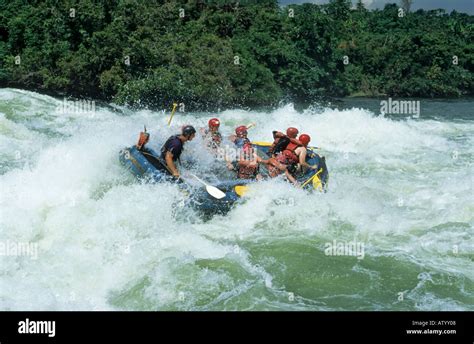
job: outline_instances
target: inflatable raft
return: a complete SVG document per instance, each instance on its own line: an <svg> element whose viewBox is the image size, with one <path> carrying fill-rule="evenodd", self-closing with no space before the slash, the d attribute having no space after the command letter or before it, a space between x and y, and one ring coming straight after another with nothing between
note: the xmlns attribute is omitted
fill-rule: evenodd
<svg viewBox="0 0 474 344"><path fill-rule="evenodd" d="M135 146L123 149L119 153L119 161L133 173L137 178L151 181L160 182L169 180L173 180L163 171L164 167L158 168L159 165L163 165L159 159L159 156L154 150L147 148L140 150Z"/></svg>
<svg viewBox="0 0 474 344"><path fill-rule="evenodd" d="M224 181L214 186L225 193L225 197L218 199L213 197L206 191L205 187L194 188L185 179L176 185L189 196L185 203L186 206L190 206L203 213L208 214L226 213L243 196L245 186L252 180L242 180ZM154 150L146 148L140 150L135 146L122 149L119 153L119 160L129 171L139 179L151 182L175 182L177 181L164 171L164 164Z"/></svg>
<svg viewBox="0 0 474 344"><path fill-rule="evenodd" d="M185 180L177 185L184 190L189 197L185 203L186 204L206 214L224 214L230 210L232 206L242 200L245 194L255 180L249 180L237 179L214 184L218 189L224 192L225 197L218 199L210 195L204 187L195 188L190 186ZM154 150L147 148L139 150L136 145L131 147L122 149L119 154L119 161L138 178L153 182L173 181L176 182L165 170L164 163L160 159L158 154ZM312 148L308 148L307 163L317 168L309 169L304 173L295 176L303 189L310 190L326 191L329 176L324 157L319 156ZM258 154L264 158L268 158L268 151L271 144L264 142L257 142L252 144L256 149Z"/></svg>

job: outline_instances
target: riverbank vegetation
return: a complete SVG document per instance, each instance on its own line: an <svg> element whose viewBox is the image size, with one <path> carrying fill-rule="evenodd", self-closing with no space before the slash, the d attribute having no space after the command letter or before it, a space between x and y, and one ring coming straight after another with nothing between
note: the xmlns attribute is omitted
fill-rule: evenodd
<svg viewBox="0 0 474 344"><path fill-rule="evenodd" d="M405 97L455 97L474 94L474 16L455 12L448 14L441 10L408 12L391 3L381 10L367 11L361 1L353 8L349 0L333 0L327 5L302 4L282 7L274 0L254 1L189 1L163 0L137 1L48 0L40 1L9 0L0 2L0 85L32 89L50 93L92 98L135 106L168 107L171 102L182 102L193 108L272 105L282 100L309 101L320 97L355 95Z"/></svg>

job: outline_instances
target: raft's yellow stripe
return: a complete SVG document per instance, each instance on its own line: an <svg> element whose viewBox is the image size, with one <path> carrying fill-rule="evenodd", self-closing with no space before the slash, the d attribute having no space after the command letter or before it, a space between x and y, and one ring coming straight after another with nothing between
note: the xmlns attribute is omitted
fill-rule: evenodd
<svg viewBox="0 0 474 344"><path fill-rule="evenodd" d="M252 142L252 144L260 146L271 146L272 144L273 143L265 142L258 141L256 142Z"/></svg>

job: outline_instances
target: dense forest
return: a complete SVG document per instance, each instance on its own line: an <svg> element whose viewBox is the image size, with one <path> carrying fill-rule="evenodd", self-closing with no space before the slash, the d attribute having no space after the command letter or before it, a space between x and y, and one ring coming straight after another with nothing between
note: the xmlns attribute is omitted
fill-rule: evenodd
<svg viewBox="0 0 474 344"><path fill-rule="evenodd" d="M282 100L309 101L322 97L352 95L414 97L455 97L474 94L474 16L456 12L446 13L442 10L410 12L396 4L388 4L383 10L367 11L360 0L354 9L350 0L333 0L325 5L308 4L280 6L277 1L131 0L61 0L26 1L22 0L0 0L0 85L36 90L52 94L94 98L134 106L167 107L170 102L183 102L192 108L273 105Z"/></svg>

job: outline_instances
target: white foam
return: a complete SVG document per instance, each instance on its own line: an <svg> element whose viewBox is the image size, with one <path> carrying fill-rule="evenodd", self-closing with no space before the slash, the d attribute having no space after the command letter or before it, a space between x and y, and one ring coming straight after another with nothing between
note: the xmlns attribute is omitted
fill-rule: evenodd
<svg viewBox="0 0 474 344"><path fill-rule="evenodd" d="M144 292L153 307L160 309L192 309L204 299L211 306L250 290L248 283L258 283L264 289L273 290L279 287L272 273L255 262L245 247L246 242L270 241L279 238L299 238L316 237L322 240L363 238L368 243L366 255L408 254L420 258L411 262L445 273L453 273L472 278L472 266L467 251L472 247L462 243L473 227L460 231L447 225L445 231L434 235L430 233L433 227L451 222L474 224L472 202L472 164L469 159L474 153L470 140L460 143L449 140L453 133L472 132L472 123L396 120L377 116L363 109L334 110L325 108L297 112L291 104L267 113L229 110L219 114L223 136L231 135L236 126L255 122L256 126L248 131L252 140L271 141L271 131L295 126L313 137L311 144L321 147L330 171L330 186L327 194L309 194L280 180L272 180L255 185L249 193L246 202L236 207L226 216L217 216L208 222L173 217L173 206L184 196L172 185L141 185L118 163L118 150L134 143L145 123L151 135L150 146L157 150L168 136L178 132L182 124L204 127L210 115L177 113L170 128L166 125L169 113L145 110L122 115L98 107L95 117L53 113L58 101L36 93L14 90L0 90L0 100L17 103L15 114L8 119L0 115L1 161L9 167L0 178L0 240L32 241L40 246L37 261L26 257L2 257L0 285L0 309L113 309L109 295L125 290L146 276L151 282ZM239 264L253 282L235 282L227 272L214 270L207 274L198 267L191 267L199 260L223 260ZM210 172L214 167L212 160L198 139L186 145L184 158L194 155ZM427 298L419 302L419 310L463 307L450 300L437 302ZM30 166L12 165L10 149L18 150L29 157ZM455 256L446 252L458 243L462 254ZM180 287L186 295L184 303L178 300ZM184 286L185 281L195 284L195 296L192 288ZM460 156L454 161L451 156L457 148ZM193 277L187 280L184 273L188 269ZM205 293L212 289L213 301ZM241 254L235 254L236 244Z"/></svg>

